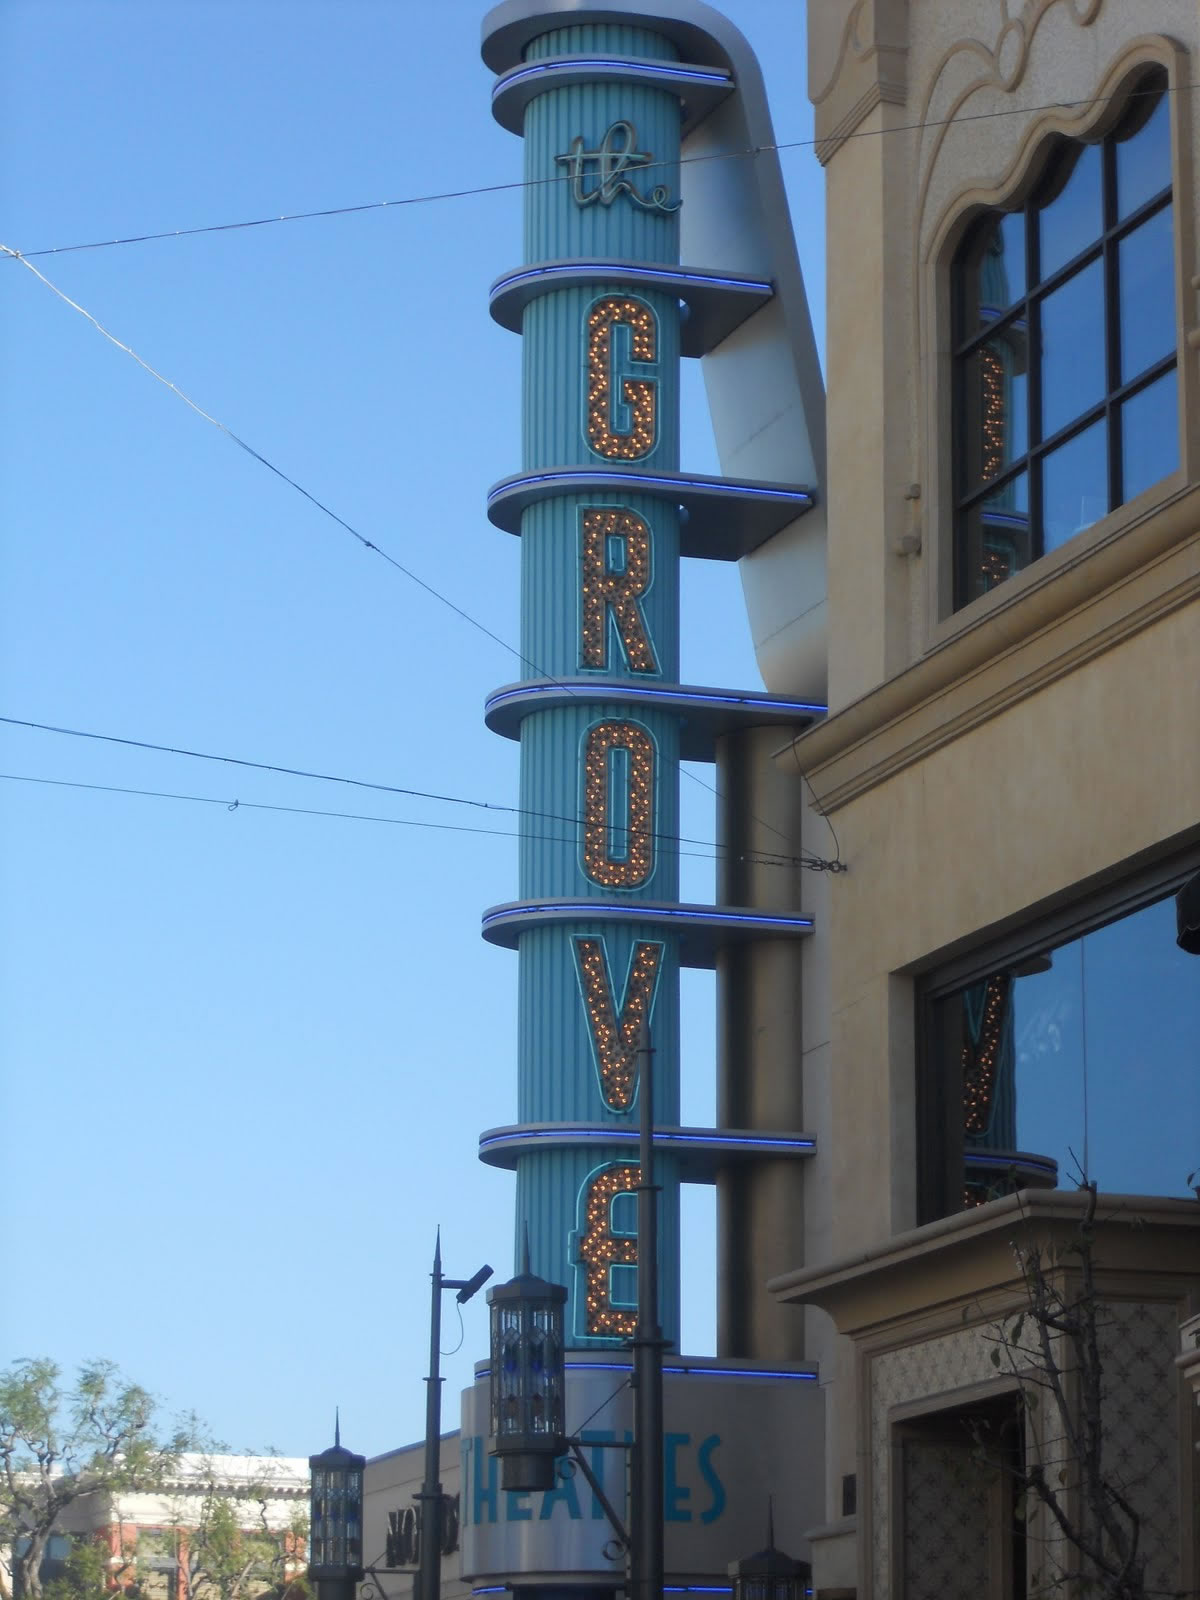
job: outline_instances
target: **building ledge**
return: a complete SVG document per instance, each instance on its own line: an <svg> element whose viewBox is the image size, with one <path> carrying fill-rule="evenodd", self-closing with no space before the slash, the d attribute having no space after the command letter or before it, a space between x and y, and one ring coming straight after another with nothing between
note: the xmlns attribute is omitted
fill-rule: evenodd
<svg viewBox="0 0 1200 1600"><path fill-rule="evenodd" d="M961 1304L980 1305L990 1296L1009 1294L1023 1282L1013 1246L1021 1241L1045 1240L1050 1246L1068 1246L1077 1234L1087 1204L1084 1191L1025 1190L892 1237L878 1245L822 1265L783 1274L769 1281L767 1288L781 1303L818 1305L834 1319L839 1332L853 1336ZM1095 1224L1095 1268L1098 1285L1112 1287L1116 1279L1136 1278L1141 1285L1155 1279L1165 1293L1200 1290L1200 1203L1155 1195L1099 1195Z"/></svg>
<svg viewBox="0 0 1200 1600"><path fill-rule="evenodd" d="M824 809L832 812L1178 608L1200 597L1200 486L1189 485L1168 498L1155 501L1139 519L1120 521L1114 513L1112 534L1102 545L1082 547L1065 565L1042 573L1038 562L985 597L991 604L973 619L961 612L962 625L910 666L831 714L819 725L791 740L775 757L786 771L807 773Z"/></svg>

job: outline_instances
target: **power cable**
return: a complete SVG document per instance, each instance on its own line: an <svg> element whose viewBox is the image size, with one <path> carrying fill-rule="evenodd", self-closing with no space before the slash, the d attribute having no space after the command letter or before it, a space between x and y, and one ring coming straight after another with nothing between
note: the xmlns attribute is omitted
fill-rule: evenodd
<svg viewBox="0 0 1200 1600"><path fill-rule="evenodd" d="M574 844L574 840L533 832L476 827L386 816L290 806L279 804L145 789L31 775L0 772L0 780L108 794L187 802L223 807L228 812L251 810L301 816L375 823L435 831L443 831L509 839ZM701 851L678 851L681 857L714 861L720 858L717 854ZM782 861L768 860L757 865L789 865Z"/></svg>
<svg viewBox="0 0 1200 1600"><path fill-rule="evenodd" d="M828 870L836 873L848 870L841 857L840 843L831 819L818 798L807 773L801 763L794 738L790 747L796 768L804 787L808 792L813 808L825 823L833 839L835 854L833 861L829 863Z"/></svg>
<svg viewBox="0 0 1200 1600"><path fill-rule="evenodd" d="M537 675L572 696L574 691L557 679L415 572L361 532L289 475L250 445L225 424L201 406L101 323L95 316L67 295L35 266L7 244L0 242L0 252L16 258L61 301L82 316L109 342L132 359L147 373L179 398L189 409L220 432L348 533L365 549L373 552L473 627L514 656ZM831 863L802 850L797 864L814 866L818 870L844 870L841 863ZM681 764L680 772L719 799L719 790ZM759 823L786 840L787 836L779 829L755 816Z"/></svg>
<svg viewBox="0 0 1200 1600"><path fill-rule="evenodd" d="M202 407L102 324L87 310L68 296L34 266L6 244L0 241L0 252L16 258L63 302L82 316L114 346L129 356L153 378L173 393L196 414L214 427L255 460L350 534L363 548L372 551L460 617L536 671L536 664L521 655L520 651L464 610L407 566L360 532L331 508L250 445L225 424Z"/></svg>
<svg viewBox="0 0 1200 1600"><path fill-rule="evenodd" d="M515 191L574 181L570 173L441 191L380 201L351 204L214 224L193 226L23 251L9 250L9 256L20 260L221 233L253 230L277 224L331 218ZM1127 101L1144 94L1164 92L1160 85L1153 89L1089 97L1074 101L1056 101L1033 106L1021 106L881 128L854 130L843 141L871 138L1053 110L1070 110L1109 102L1119 96ZM779 153L814 147L823 142L815 137L680 157L674 162L650 162L638 169L645 174L663 168L715 161L746 159L768 152ZM1167 86L1165 92L1176 93L1195 89L1198 85L1187 83Z"/></svg>
<svg viewBox="0 0 1200 1600"><path fill-rule="evenodd" d="M280 775L339 784L397 796L488 810L540 821L561 823L574 828L585 825L584 818L445 793L395 785L348 776L292 767L157 743L0 715L0 724L71 737L229 765ZM705 852L705 858L719 859L723 852L714 841L634 829L622 829L633 837L649 836L661 843L697 845ZM803 859L769 852L750 852L744 859L766 866L805 866ZM211 799L211 803L227 804L231 810L241 806L321 815L354 816L348 813L322 812L304 813L304 808L258 805L252 802ZM538 834L523 835L502 830L453 829L452 825L410 822L405 825L438 827L453 831L478 831L506 837L547 838ZM209 798L135 790L116 790L120 792L154 794L159 797L197 800ZM361 817L357 820L402 821L398 819ZM103 788L99 785L70 785Z"/></svg>

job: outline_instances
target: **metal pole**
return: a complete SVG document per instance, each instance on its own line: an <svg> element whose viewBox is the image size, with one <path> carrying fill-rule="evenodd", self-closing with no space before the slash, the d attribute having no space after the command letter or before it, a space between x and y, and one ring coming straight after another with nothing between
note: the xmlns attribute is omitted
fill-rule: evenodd
<svg viewBox="0 0 1200 1600"><path fill-rule="evenodd" d="M442 1532L442 1486L440 1482L440 1420L441 1406L440 1385L440 1309L443 1284L439 1227L433 1263L430 1336L430 1361L427 1391L424 1482L418 1498L422 1504L418 1583L419 1600L439 1600Z"/></svg>
<svg viewBox="0 0 1200 1600"><path fill-rule="evenodd" d="M646 1027L639 1050L639 1149L640 1181L638 1187L638 1317L633 1346L635 1401L635 1434L631 1566L632 1600L661 1600L664 1582L662 1340L658 1301L658 1191L654 1181L652 1049Z"/></svg>

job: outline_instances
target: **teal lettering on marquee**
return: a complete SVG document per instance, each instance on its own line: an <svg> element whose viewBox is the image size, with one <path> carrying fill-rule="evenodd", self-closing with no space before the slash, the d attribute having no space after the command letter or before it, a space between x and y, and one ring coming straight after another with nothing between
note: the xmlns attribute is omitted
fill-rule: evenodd
<svg viewBox="0 0 1200 1600"><path fill-rule="evenodd" d="M691 1488L679 1483L677 1475L677 1457L680 1447L690 1445L691 1434L667 1432L664 1437L664 1518L670 1522L691 1522L692 1514L685 1504L691 1497Z"/></svg>
<svg viewBox="0 0 1200 1600"><path fill-rule="evenodd" d="M720 1436L713 1434L702 1441L698 1451L697 1461L701 1475L709 1487L712 1497L709 1507L700 1514L700 1521L705 1524L710 1524L722 1515L726 1504L726 1494L724 1486L717 1474L711 1458L721 1442Z"/></svg>
<svg viewBox="0 0 1200 1600"><path fill-rule="evenodd" d="M572 1463L566 1476L558 1475L557 1486L552 1490L544 1493L538 1520L542 1521L549 1520L560 1503L565 1505L571 1521L580 1521L582 1515L574 1479L574 1467Z"/></svg>
<svg viewBox="0 0 1200 1600"><path fill-rule="evenodd" d="M506 1491L506 1520L510 1522L517 1521L532 1521L532 1508L529 1503L529 1495L531 1491Z"/></svg>
<svg viewBox="0 0 1200 1600"><path fill-rule="evenodd" d="M584 1443L592 1443L590 1466L601 1488L610 1498L614 1498L614 1492L610 1491L606 1479L606 1471L609 1458L616 1457L619 1462L625 1459L620 1453L604 1446L614 1443L617 1437L613 1430L586 1430L579 1436ZM593 1492L591 1496L591 1521L606 1521L606 1514L600 1502ZM632 1446L633 1434L627 1430L623 1434L624 1443L627 1448Z"/></svg>
<svg viewBox="0 0 1200 1600"><path fill-rule="evenodd" d="M497 1519L498 1481L498 1458L489 1454L485 1448L485 1441L480 1435L473 1438L473 1466L470 1473L472 1485L471 1506L471 1521L477 1525L485 1520L484 1513L486 1509L486 1521L493 1525ZM486 1485L482 1476L486 1471ZM464 1451L464 1465L466 1465L466 1455Z"/></svg>

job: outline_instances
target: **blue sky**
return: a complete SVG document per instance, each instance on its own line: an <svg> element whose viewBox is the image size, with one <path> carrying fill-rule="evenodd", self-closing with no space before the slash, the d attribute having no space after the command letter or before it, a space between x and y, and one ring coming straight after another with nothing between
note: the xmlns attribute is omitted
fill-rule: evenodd
<svg viewBox="0 0 1200 1600"><path fill-rule="evenodd" d="M348 1444L372 1454L417 1437L423 1426L429 1256L440 1222L449 1273L511 1269L511 1179L476 1162L477 1134L514 1118L516 959L481 943L479 913L516 892L513 839L3 782L2 1028L5 1166L0 1356L112 1357L174 1410L195 1408L229 1446L305 1454L326 1444L336 1402ZM4 503L0 712L14 717L515 805L517 750L482 727L484 694L520 675L515 658L360 546L147 376L17 264L0 262L4 354L0 456ZM519 342L488 319L487 284L520 259L521 195L513 192L37 259L52 281L251 445L498 635L517 640L517 544L485 521L485 489L519 464ZM178 0L10 0L0 13L0 64L9 136L0 200L3 242L22 250L519 180L520 143L491 122L475 0ZM514 818L5 727L0 732L3 773L512 832ZM684 564L683 679L758 687L735 570ZM779 140L809 139L802 8L788 0L736 0L735 18L764 62ZM691 1354L713 1348L712 1199L686 1194L684 1343ZM684 974L684 1120L713 1119L712 978ZM819 338L824 294L820 171L809 148L782 156ZM686 372L683 465L716 471L698 371ZM462 1350L446 1362L447 1426L487 1335L482 1299L468 1307ZM712 839L712 796L685 780L682 833ZM684 859L684 898L711 898L711 863ZM448 1301L445 1345L459 1337Z"/></svg>

